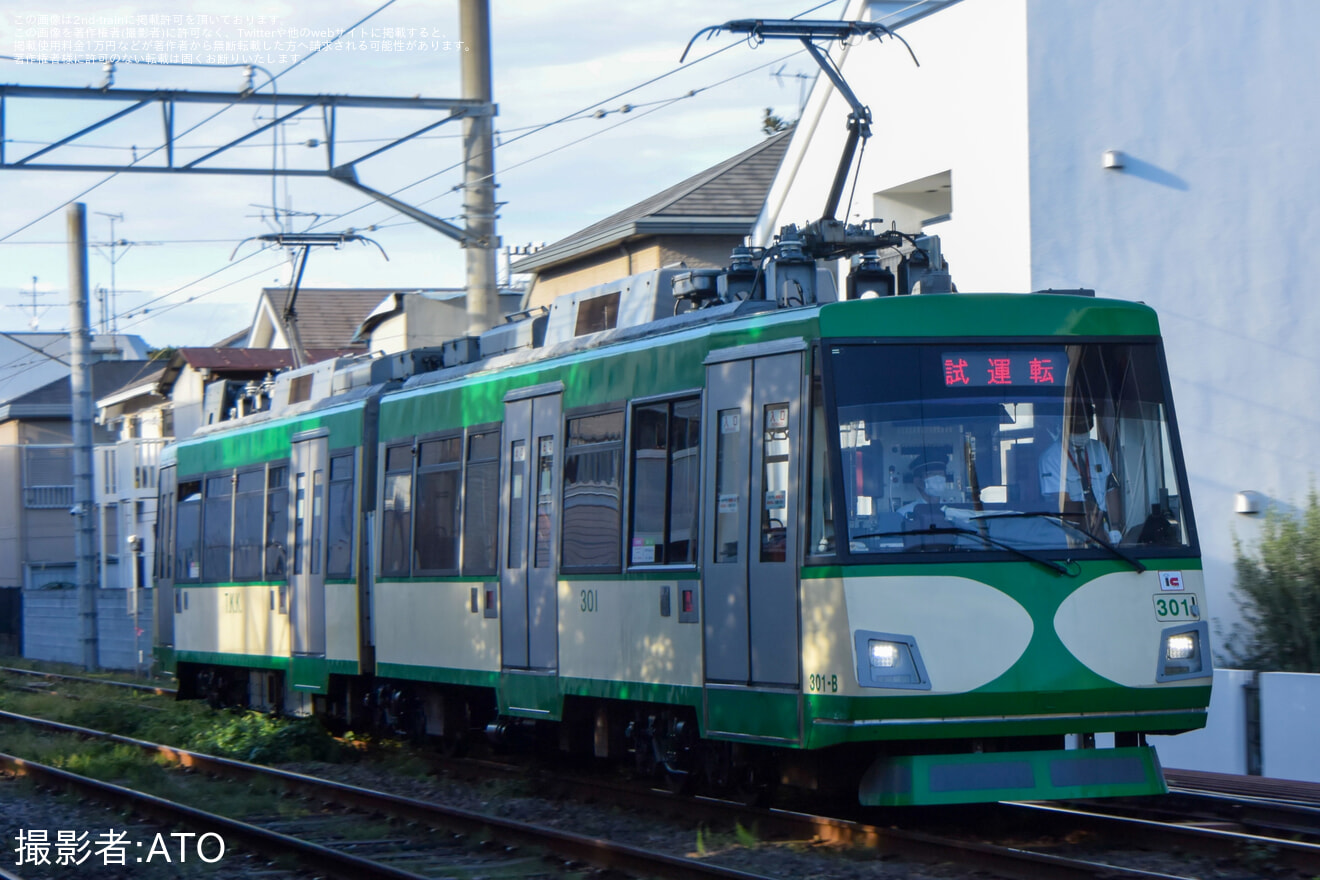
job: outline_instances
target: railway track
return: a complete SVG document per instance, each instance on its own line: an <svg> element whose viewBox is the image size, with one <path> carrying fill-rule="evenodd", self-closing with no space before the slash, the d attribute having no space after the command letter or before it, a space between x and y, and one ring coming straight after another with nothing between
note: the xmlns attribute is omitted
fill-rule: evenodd
<svg viewBox="0 0 1320 880"><path fill-rule="evenodd" d="M966 829L945 837L927 834L931 811L897 811L899 826L882 829L864 822L780 811L746 811L722 801L674 798L587 779L575 782L558 778L553 784L559 792L578 799L610 799L646 811L673 811L689 821L752 824L778 839L821 842L869 848L884 856L897 855L918 860L955 860L1002 876L1061 877L1114 876L1165 876L1136 867L1131 874L1115 874L1113 865L1097 865L1108 857L1104 852L1083 859L1041 850L1056 848L1051 841L1083 838L1113 848L1134 846L1158 852L1172 850L1215 860L1251 863L1263 852L1271 853L1273 863L1309 878L1320 874L1320 812L1314 806L1270 800L1262 796L1277 789L1277 781L1256 781L1253 797L1229 797L1184 788L1182 774L1170 773L1174 793L1167 797L1060 804L1004 804L979 808L994 814L983 822L1024 842L1011 846L995 847L957 842L970 836ZM119 741L167 755L184 764L217 775L269 773L268 770L120 737ZM409 821L425 821L429 806L416 815L416 804L396 813L368 799L361 808L404 817ZM1229 782L1240 787L1245 783L1237 777L1217 778L1199 774L1191 782L1201 786ZM1295 800L1315 793L1320 787L1300 788L1293 785L1284 793ZM100 733L47 723L51 729L73 730L88 736ZM334 800L322 790L307 789L308 797ZM580 853L570 852L565 858L588 860ZM915 827L905 825L911 816L921 817ZM285 777L279 784L290 787L292 778ZM525 768L513 768L509 773L524 774Z"/></svg>
<svg viewBox="0 0 1320 880"><path fill-rule="evenodd" d="M686 820L753 827L764 839L832 844L863 848L882 858L894 857L982 871L1000 877L1072 880L1083 878L1138 878L1170 880L1198 874L1164 872L1106 863L1101 856L1084 858L1032 850L1035 844L1008 846L988 844L962 836L935 835L915 828L882 827L862 822L777 810L758 810L707 799L680 799L668 794L623 786L605 786L599 780L555 781L554 785L576 787L581 799L633 805L653 815L678 811ZM360 814L389 816L421 826L498 841L500 846L551 853L561 864L587 864L642 876L747 878L755 875L688 858L683 858L383 792L191 752L6 713L0 717L12 723L39 724L51 730L105 738L170 758L185 766L212 775L266 780L313 803L334 805L328 817L348 808ZM199 827L222 827L247 846L262 851L286 851L290 844L271 835L282 833L277 822L272 828L248 821L257 831L226 825L207 826L207 816L167 819ZM316 869L335 876L400 876L364 873L367 869L355 862L348 868L320 864ZM372 841L374 846L418 847L399 843L393 833ZM110 799L130 797L123 791L108 788L99 795ZM149 800L145 809L166 809ZM57 774L64 784L77 784ZM320 853L315 858L334 858Z"/></svg>
<svg viewBox="0 0 1320 880"><path fill-rule="evenodd" d="M0 673L4 673L41 678L47 680L60 680L130 689L162 696L167 695L172 696L176 694L176 690L162 686L72 675L43 671L4 666L0 666Z"/></svg>
<svg viewBox="0 0 1320 880"><path fill-rule="evenodd" d="M472 873L508 876L561 876L586 865L623 872L636 876L728 880L760 880L760 875L541 826L227 759L210 757L170 747L4 712L4 721L38 725L50 731L109 740L170 758L183 766L209 775L265 782L319 806L308 814L292 819L276 815L237 820L166 799L8 755L0 755L0 765L11 772L133 810L156 821L188 827L273 857L292 857L312 871L333 877L399 880ZM362 824L381 816L404 821L384 834L361 837Z"/></svg>

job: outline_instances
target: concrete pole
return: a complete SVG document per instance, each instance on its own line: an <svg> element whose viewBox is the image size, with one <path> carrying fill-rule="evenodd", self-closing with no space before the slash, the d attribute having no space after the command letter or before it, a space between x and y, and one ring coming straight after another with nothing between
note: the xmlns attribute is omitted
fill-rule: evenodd
<svg viewBox="0 0 1320 880"><path fill-rule="evenodd" d="M69 280L70 314L74 502L72 511L75 529L76 576L79 593L79 614L83 669L90 671L98 668L97 597L93 479L93 401L92 397L86 214L86 204L74 203L67 212L70 276Z"/></svg>
<svg viewBox="0 0 1320 880"><path fill-rule="evenodd" d="M495 191L493 149L493 116L466 117L463 122L464 152L464 201L465 229L476 241L466 246L466 303L469 335L477 335L499 322L499 313L496 277L496 257L499 244L495 227ZM491 45L489 0L460 0L460 36L462 41L461 96L492 103Z"/></svg>

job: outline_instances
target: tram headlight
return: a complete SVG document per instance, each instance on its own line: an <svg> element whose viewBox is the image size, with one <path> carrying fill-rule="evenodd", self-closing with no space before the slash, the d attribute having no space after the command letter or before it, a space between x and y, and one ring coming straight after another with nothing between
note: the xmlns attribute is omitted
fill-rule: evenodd
<svg viewBox="0 0 1320 880"><path fill-rule="evenodd" d="M909 635L862 631L856 631L854 635L856 651L858 683L864 687L881 688L930 689L930 683L915 638Z"/></svg>
<svg viewBox="0 0 1320 880"><path fill-rule="evenodd" d="M1160 650L1156 678L1158 682L1210 676L1212 672L1208 658L1209 636L1207 622L1165 628L1161 634Z"/></svg>
<svg viewBox="0 0 1320 880"><path fill-rule="evenodd" d="M1194 655L1196 647L1196 640L1193 635L1184 633L1170 636L1165 640L1166 646L1166 659L1178 661L1191 659Z"/></svg>
<svg viewBox="0 0 1320 880"><path fill-rule="evenodd" d="M874 640L870 640L869 644L870 666L880 668L892 668L898 663L900 655L899 645L893 642Z"/></svg>

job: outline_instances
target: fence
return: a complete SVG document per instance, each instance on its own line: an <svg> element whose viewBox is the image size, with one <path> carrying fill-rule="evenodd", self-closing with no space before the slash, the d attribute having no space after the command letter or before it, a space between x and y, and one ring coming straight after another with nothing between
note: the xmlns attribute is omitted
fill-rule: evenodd
<svg viewBox="0 0 1320 880"><path fill-rule="evenodd" d="M1320 783L1320 737L1320 674L1282 673L1278 672L1256 673L1242 670L1216 669L1207 728L1178 736L1150 737L1164 767L1238 774L1258 773L1265 776Z"/></svg>
<svg viewBox="0 0 1320 880"><path fill-rule="evenodd" d="M23 656L32 659L78 664L83 663L78 589L23 590ZM130 670L140 667L146 669L152 658L151 645L153 600L150 589L142 591L136 623L128 611L129 589L97 590L98 663L102 668Z"/></svg>

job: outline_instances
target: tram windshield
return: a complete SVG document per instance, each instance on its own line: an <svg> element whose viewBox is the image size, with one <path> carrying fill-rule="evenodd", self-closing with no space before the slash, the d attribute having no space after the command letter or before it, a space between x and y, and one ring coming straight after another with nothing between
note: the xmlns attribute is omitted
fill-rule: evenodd
<svg viewBox="0 0 1320 880"><path fill-rule="evenodd" d="M855 555L922 551L1011 552L1094 549L1098 555L1159 555L1189 547L1192 533L1175 462L1158 345L1144 342L951 344L827 345L838 430L836 455L842 480L825 480L825 444L815 444L809 550L828 554L846 534L848 552ZM824 410L817 408L816 436L827 435ZM846 512L846 524L829 521ZM842 490L841 504L829 497Z"/></svg>

